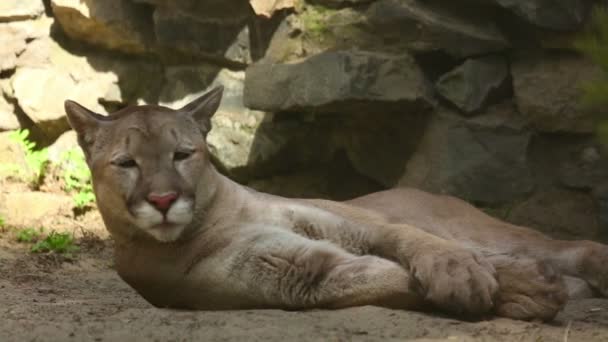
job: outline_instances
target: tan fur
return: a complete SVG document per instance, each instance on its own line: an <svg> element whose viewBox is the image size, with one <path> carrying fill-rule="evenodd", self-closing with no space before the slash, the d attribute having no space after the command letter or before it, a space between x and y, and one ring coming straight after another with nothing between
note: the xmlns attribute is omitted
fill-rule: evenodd
<svg viewBox="0 0 608 342"><path fill-rule="evenodd" d="M582 279L602 294L607 295L608 247L596 243L556 241L523 227L517 227L494 219L460 200L409 189L396 189L373 194L346 202L288 199L257 192L236 183L218 173L210 162L205 138L222 95L219 87L178 111L156 106L131 107L104 118L72 102L66 102L66 111L72 127L76 130L92 171L98 206L108 229L116 240L115 258L119 275L151 303L160 307L204 309L282 308L286 309L337 308L361 305L379 305L393 308L416 309L436 308L466 315L496 314L521 319L551 319L563 306L568 296L561 274ZM180 198L164 215L146 200L149 194L175 192Z"/></svg>

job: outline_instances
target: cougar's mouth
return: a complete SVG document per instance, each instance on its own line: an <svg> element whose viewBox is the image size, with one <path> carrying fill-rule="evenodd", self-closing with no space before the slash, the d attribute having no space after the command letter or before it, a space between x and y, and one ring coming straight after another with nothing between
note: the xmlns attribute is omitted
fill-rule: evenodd
<svg viewBox="0 0 608 342"><path fill-rule="evenodd" d="M136 226L150 234L158 240L164 242L177 240L184 228L191 222L193 217L192 213L193 201L180 198L165 212L160 211L147 202L143 201L133 208L132 212Z"/></svg>

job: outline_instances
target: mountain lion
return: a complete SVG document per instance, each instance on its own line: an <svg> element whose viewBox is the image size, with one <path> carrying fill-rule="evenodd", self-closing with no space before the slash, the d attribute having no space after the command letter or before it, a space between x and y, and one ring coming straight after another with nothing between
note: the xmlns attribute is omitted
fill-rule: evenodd
<svg viewBox="0 0 608 342"><path fill-rule="evenodd" d="M115 263L119 275L154 306L193 309L234 309L277 308L286 309L335 308L368 305L407 309L438 309L464 316L493 314L520 319L552 319L568 298L569 283L588 286L601 295L608 295L608 247L591 241L558 241L526 228L499 221L458 199L405 188L383 191L344 202L284 198L258 192L236 183L219 173L211 163L205 139L211 128L211 118L219 105L223 89L219 86L179 110L150 105L129 107L106 116L94 113L74 102L66 101L65 106L69 121L76 132L92 174L97 203L105 224L115 240Z"/></svg>

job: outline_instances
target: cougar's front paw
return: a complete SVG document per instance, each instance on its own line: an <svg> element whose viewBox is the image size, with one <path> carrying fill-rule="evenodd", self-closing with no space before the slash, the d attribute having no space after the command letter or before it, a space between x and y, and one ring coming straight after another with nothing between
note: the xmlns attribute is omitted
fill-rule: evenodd
<svg viewBox="0 0 608 342"><path fill-rule="evenodd" d="M488 312L493 306L493 299L498 289L498 285L494 275L495 271L492 265L482 257L468 250L454 246L433 251L425 251L416 256L410 263L412 274L419 283L426 300L431 302L441 308L452 312L473 315L478 315Z"/></svg>
<svg viewBox="0 0 608 342"><path fill-rule="evenodd" d="M546 321L553 319L558 312L562 309L568 299L567 289L561 275L557 273L551 265L545 262L541 262L531 259L518 259L511 257L489 257L489 261L496 267L499 290L496 300L496 313L501 316L516 319L527 320L538 319Z"/></svg>

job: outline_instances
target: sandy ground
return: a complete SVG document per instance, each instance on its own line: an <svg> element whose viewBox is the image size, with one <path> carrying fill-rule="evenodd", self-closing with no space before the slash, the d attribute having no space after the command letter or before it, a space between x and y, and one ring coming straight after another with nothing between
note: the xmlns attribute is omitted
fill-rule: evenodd
<svg viewBox="0 0 608 342"><path fill-rule="evenodd" d="M79 239L80 250L72 261L55 256L29 253L27 245L16 244L10 231L4 230L0 235L0 341L189 341L194 340L245 341L294 341L298 340L341 341L411 340L430 341L608 341L608 299L597 299L571 302L552 324L515 321L501 318L475 322L467 322L434 314L390 310L374 307L364 307L335 311L288 312L275 310L200 312L179 311L154 308L121 281L112 268L111 253L112 249L110 240L92 235Z"/></svg>

